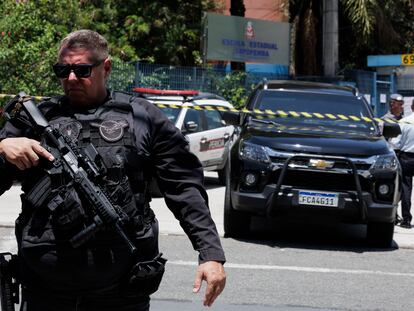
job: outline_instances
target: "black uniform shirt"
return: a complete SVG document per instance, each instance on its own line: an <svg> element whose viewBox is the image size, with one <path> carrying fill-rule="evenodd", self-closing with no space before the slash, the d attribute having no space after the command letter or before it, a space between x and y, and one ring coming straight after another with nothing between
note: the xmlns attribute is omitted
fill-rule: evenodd
<svg viewBox="0 0 414 311"><path fill-rule="evenodd" d="M98 116L101 120L111 119L127 106L135 108L128 113L128 122L133 134L134 144L139 154L146 157L153 173L163 194L168 207L179 221L181 226L190 239L195 250L199 252L199 263L211 260L225 262L225 257L216 228L209 211L207 194L203 186L203 170L200 162L196 156L189 151L188 143L180 131L157 107L143 99L134 98L133 102L126 105L117 101L117 92L109 95L104 104L94 109L81 111L75 111L64 97L52 104L44 105L47 119L51 119L57 115L68 117L78 114L85 116L91 115L91 119ZM23 131L7 122L0 132L0 138L25 136L33 137L30 131ZM0 194L11 187L13 180L19 172L13 167L7 166L2 170L7 170L6 177L0 180ZM23 173L23 179L32 175Z"/></svg>

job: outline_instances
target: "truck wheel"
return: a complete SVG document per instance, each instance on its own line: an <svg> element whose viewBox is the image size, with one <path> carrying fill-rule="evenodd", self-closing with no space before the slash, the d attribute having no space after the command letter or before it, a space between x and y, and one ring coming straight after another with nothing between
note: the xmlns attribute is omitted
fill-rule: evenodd
<svg viewBox="0 0 414 311"><path fill-rule="evenodd" d="M392 246L394 231L394 223L374 222L370 222L367 226L367 238L370 244L377 247L389 248Z"/></svg>
<svg viewBox="0 0 414 311"><path fill-rule="evenodd" d="M248 235L250 227L251 217L250 215L240 212L234 210L232 206L230 192L230 188L228 178L227 178L225 194L224 209L224 237L233 237L235 238L244 237Z"/></svg>

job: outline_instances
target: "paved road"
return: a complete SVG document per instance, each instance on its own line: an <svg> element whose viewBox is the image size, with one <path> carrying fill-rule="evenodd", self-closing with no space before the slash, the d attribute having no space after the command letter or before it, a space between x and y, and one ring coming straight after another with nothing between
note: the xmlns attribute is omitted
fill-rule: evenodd
<svg viewBox="0 0 414 311"><path fill-rule="evenodd" d="M216 172L206 172L206 186L209 196L211 214L216 224L220 235L223 236L223 217L224 195L224 187L218 183ZM20 188L15 186L0 197L0 227L14 227L14 221L18 214L20 209L20 202L19 200ZM183 234L183 231L176 220L166 206L162 198L156 198L151 202L151 206L156 214L160 224L160 232L166 234ZM394 247L399 248L407 248L414 249L414 227L412 230L395 227L394 242ZM365 226L339 226L340 230L344 233L344 237L359 234L365 235ZM254 219L253 224L253 229L257 228L261 230L271 227L271 224L265 223L259 219ZM413 193L413 203L414 201L414 191Z"/></svg>
<svg viewBox="0 0 414 311"><path fill-rule="evenodd" d="M404 249L378 250L367 248L358 235L347 239L335 239L340 234L332 232L334 239L325 239L326 231L310 228L301 230L305 235L294 234L286 228L287 235L281 239L266 238L257 236L253 239L246 240L222 239L227 255L226 271L228 275L228 282L225 290L211 310L230 311L353 311L407 311L414 305L414 273L412 267L414 260L414 250ZM160 247L168 260L165 276L158 292L153 295L151 311L197 311L206 310L202 305L203 294L192 294L192 284L197 264L197 255L184 235L162 234L160 238ZM12 228L1 228L0 250L15 246Z"/></svg>
<svg viewBox="0 0 414 311"><path fill-rule="evenodd" d="M223 236L224 232L223 227L224 187L218 184L218 181L215 173L211 172L206 172L206 186L208 190L211 214L217 226L219 233ZM182 234L183 232L161 198L155 198L151 205L155 212L160 223L160 229L162 233L171 234ZM394 248L404 248L414 249L414 228L410 230L399 227L395 227L394 240ZM364 237L366 233L366 226L344 225L334 225L333 227L327 226L326 229L330 230L336 230L340 235L335 237L346 239L355 236ZM253 219L252 229L258 231L262 231L266 234L271 234L273 235L282 233L271 223L269 223L262 219ZM413 203L414 201L414 191L413 193Z"/></svg>
<svg viewBox="0 0 414 311"><path fill-rule="evenodd" d="M410 249L413 242L413 230L400 230L396 235L396 245L401 247L388 250L367 249L364 226L353 226L299 227L283 226L277 231L257 220L254 225L256 229L250 240L222 239L228 258L226 269L229 277L226 290L211 310L240 311L249 310L266 311L270 310L283 311L397 311L410 310L414 304L414 277L412 266L414 259L414 251ZM202 295L194 295L191 291L197 257L188 240L172 215L165 206L162 199L154 199L152 205L160 222L161 235L160 240L160 247L169 260L165 278L159 290L153 297L152 311L170 310L168 311L205 310L201 305ZM10 226L0 230L0 250L14 250L15 246L12 224L19 208L17 187L0 198L0 223ZM216 222L219 232L223 234L222 213L224 189L218 183L214 175L208 174L207 181L212 216ZM408 242L400 237L405 236Z"/></svg>
<svg viewBox="0 0 414 311"><path fill-rule="evenodd" d="M283 239L260 238L245 240L222 239L227 255L226 269L228 276L227 287L218 301L220 306L245 306L249 310L269 310L269 305L278 310L297 310L293 307L303 310L315 310L319 308L323 310L374 311L398 311L411 310L414 305L414 275L412 267L414 260L414 251L406 249L382 250L374 250L366 247L356 238L340 242L326 241L323 237L326 232L309 229L303 231L312 239L312 242L302 236L290 236ZM191 293L191 287L195 270L196 257L185 236L162 235L160 241L160 246L169 260L165 277L159 291L154 295L155 301L162 300L192 303L195 310L203 310L200 307L202 296ZM223 310L217 306L216 310Z"/></svg>

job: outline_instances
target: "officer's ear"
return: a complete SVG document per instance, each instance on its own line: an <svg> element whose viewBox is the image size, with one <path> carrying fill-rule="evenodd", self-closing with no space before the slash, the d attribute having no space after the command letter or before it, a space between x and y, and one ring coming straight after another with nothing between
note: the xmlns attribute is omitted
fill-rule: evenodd
<svg viewBox="0 0 414 311"><path fill-rule="evenodd" d="M108 79L112 69L112 62L110 58L109 57L104 60L104 76L106 80Z"/></svg>

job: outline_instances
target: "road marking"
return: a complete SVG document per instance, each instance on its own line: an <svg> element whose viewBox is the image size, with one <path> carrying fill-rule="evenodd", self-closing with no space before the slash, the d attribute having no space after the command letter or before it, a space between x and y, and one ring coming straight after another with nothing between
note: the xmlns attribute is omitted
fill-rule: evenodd
<svg viewBox="0 0 414 311"><path fill-rule="evenodd" d="M285 271L304 272L321 273L354 274L379 275L381 276L414 277L414 273L410 273L388 272L373 270L363 270L341 269L322 268L314 267L285 266L269 265L256 265L248 264L226 263L225 268L243 269L258 270L278 270ZM168 264L180 266L196 266L199 264L197 262L187 261L168 261Z"/></svg>

